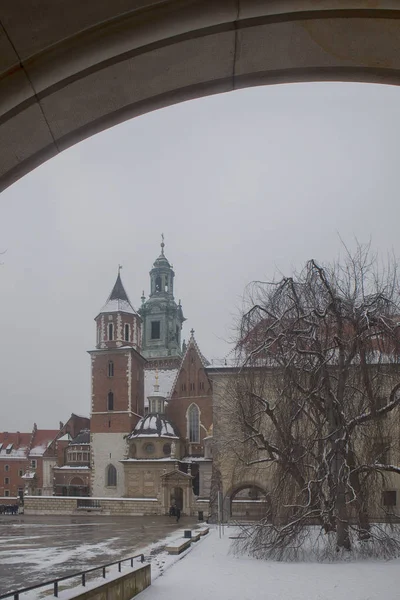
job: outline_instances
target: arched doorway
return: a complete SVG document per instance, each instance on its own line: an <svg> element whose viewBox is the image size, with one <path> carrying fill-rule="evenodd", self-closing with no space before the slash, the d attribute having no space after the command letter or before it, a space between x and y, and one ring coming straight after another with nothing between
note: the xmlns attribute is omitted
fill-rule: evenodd
<svg viewBox="0 0 400 600"><path fill-rule="evenodd" d="M184 507L183 498L183 489L180 487L175 487L171 489L170 494L170 500L171 506L178 508L179 508L182 512Z"/></svg>
<svg viewBox="0 0 400 600"><path fill-rule="evenodd" d="M304 81L349 81L400 84L400 55L397 48L400 31L400 7L391 0L369 3L364 0L320 0L277 0L273 2L229 2L222 0L184 2L143 0L137 8L127 0L98 2L89 12L85 2L64 0L54 3L39 0L34 3L25 3L23 12L18 2L8 4L0 13L3 32L0 122L0 190L6 187L34 168L77 142L118 123L153 110L193 98L264 84Z"/></svg>
<svg viewBox="0 0 400 600"><path fill-rule="evenodd" d="M87 496L88 494L88 488L80 477L74 477L70 480L68 488L68 495L71 496Z"/></svg>
<svg viewBox="0 0 400 600"><path fill-rule="evenodd" d="M232 489L226 496L224 502L224 520L232 520L241 522L246 521L258 521L262 519L270 519L272 515L271 502L268 493L261 486L251 483L244 483Z"/></svg>

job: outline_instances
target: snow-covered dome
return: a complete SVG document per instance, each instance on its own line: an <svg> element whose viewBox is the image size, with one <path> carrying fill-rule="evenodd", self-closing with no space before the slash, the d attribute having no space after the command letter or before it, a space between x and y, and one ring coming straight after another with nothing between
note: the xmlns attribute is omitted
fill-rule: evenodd
<svg viewBox="0 0 400 600"><path fill-rule="evenodd" d="M178 439L180 438L173 424L166 418L164 414L152 413L140 419L132 432L129 436L130 440L142 437L164 437Z"/></svg>

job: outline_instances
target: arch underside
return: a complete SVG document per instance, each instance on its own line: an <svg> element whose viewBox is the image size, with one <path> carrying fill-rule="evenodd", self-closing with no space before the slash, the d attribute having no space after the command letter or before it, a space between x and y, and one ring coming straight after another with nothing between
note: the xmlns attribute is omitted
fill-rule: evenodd
<svg viewBox="0 0 400 600"><path fill-rule="evenodd" d="M79 0L40 0L30 3L20 0L6 0L0 9L0 188L3 189L46 160L79 141L127 119L163 107L194 98L264 84L309 81L349 81L400 84L400 0L382 0L378 3L365 0L207 0L107 0L83 2Z"/></svg>

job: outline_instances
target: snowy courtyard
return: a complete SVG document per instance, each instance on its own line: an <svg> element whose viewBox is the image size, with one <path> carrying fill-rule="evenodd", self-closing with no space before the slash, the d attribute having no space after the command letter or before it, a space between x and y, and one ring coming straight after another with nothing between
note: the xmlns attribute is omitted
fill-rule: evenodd
<svg viewBox="0 0 400 600"><path fill-rule="evenodd" d="M10 591L115 561L139 553L141 549L173 533L178 527L193 526L194 519L183 518L178 526L174 520L166 517L97 517L93 515L72 517L32 517L22 516L15 517L7 516L0 517L0 595Z"/></svg>
<svg viewBox="0 0 400 600"><path fill-rule="evenodd" d="M277 600L398 600L400 593L400 559L388 561L351 561L339 563L289 563L257 560L245 557L235 557L231 552L232 539L238 532L227 526L220 538L217 528L211 526L210 533L180 556L169 556L165 550L166 540L182 537L184 528L196 526L193 520L185 519L179 525L167 518L96 518L79 520L65 517L58 517L41 522L37 519L1 520L0 525L2 547L0 554L0 593L106 563L143 551L152 568L152 586L140 594L140 600L183 600L190 594L191 600L203 600L207 598L219 598L223 600L252 600L256 597ZM26 600L48 597L48 591L27 593Z"/></svg>
<svg viewBox="0 0 400 600"><path fill-rule="evenodd" d="M210 534L197 544L180 560L165 570L164 574L156 579L151 586L140 595L140 600L185 600L188 596L193 600L201 600L215 598L223 600L253 600L257 598L274 600L398 600L400 593L400 560L385 561L379 562L365 561L330 564L312 563L290 563L268 562L246 558L235 558L230 552L232 529L225 528L225 535L219 538L217 529L211 529Z"/></svg>

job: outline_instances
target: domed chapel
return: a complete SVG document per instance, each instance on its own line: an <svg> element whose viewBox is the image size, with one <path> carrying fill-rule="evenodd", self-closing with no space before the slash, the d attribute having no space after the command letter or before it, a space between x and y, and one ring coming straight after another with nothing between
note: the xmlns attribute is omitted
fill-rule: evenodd
<svg viewBox="0 0 400 600"><path fill-rule="evenodd" d="M97 497L128 498L139 501L143 514L168 514L171 506L179 507L184 515L192 515L207 509L210 492L212 463L212 388L206 369L208 362L200 351L192 328L187 344L181 341L182 326L185 320L181 303L174 300L174 268L165 255L165 243L162 235L161 250L150 271L150 291L148 299L143 292L139 309L135 309L123 285L119 267L116 281L106 302L96 318L96 347L90 351L92 391L91 416L91 494Z"/></svg>

